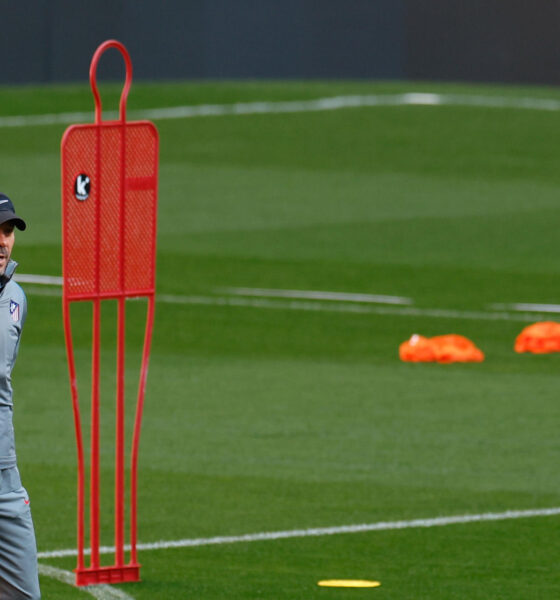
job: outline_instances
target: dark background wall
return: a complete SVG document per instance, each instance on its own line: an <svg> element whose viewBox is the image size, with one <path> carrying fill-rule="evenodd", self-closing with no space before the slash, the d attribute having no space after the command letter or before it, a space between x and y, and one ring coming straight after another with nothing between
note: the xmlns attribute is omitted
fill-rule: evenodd
<svg viewBox="0 0 560 600"><path fill-rule="evenodd" d="M126 44L133 59L136 79L235 78L336 78L413 79L556 83L560 80L560 52L556 51L560 13L560 0L313 0L18 0L0 0L1 37L3 50L0 65L0 83L86 80L92 54L101 41L114 37ZM100 77L121 77L121 59L108 53L100 65Z"/></svg>
<svg viewBox="0 0 560 600"><path fill-rule="evenodd" d="M405 70L407 77L414 79L426 79L541 83L560 83L560 2L556 0L411 0L407 3L406 16L407 45Z"/></svg>

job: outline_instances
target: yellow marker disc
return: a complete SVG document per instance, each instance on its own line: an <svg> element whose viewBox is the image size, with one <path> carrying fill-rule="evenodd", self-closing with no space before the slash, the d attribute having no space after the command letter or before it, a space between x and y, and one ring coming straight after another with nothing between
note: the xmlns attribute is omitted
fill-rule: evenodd
<svg viewBox="0 0 560 600"><path fill-rule="evenodd" d="M333 587L356 588L371 588L378 587L382 584L378 581L362 580L323 580L318 582L318 585L324 587Z"/></svg>

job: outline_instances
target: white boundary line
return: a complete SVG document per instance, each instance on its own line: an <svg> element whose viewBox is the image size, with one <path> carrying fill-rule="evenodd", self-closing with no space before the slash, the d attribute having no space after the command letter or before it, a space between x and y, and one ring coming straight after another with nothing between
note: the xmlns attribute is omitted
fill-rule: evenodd
<svg viewBox="0 0 560 600"><path fill-rule="evenodd" d="M297 300L227 296L212 296L159 294L155 297L157 302L167 304L232 307L298 311L382 315L388 315L404 317L422 317L459 320L507 321L529 323L539 320L551 319L549 314L530 312L484 311L470 311L450 309L428 308L418 308L410 306L375 306L349 302L337 301L324 302L319 300ZM56 297L61 297L61 290L52 288L28 287L25 291L29 295Z"/></svg>
<svg viewBox="0 0 560 600"><path fill-rule="evenodd" d="M337 301L363 303L373 303L403 305L409 305L413 304L413 300L405 297L383 295L347 293L324 291L300 290L274 289L236 287L232 288L223 288L218 290L219 292L241 296L248 296L282 298L307 299L330 301Z"/></svg>
<svg viewBox="0 0 560 600"><path fill-rule="evenodd" d="M191 105L130 111L130 119L153 119L157 120L238 115L273 114L328 111L344 109L384 106L441 106L448 105L474 107L503 108L544 111L560 111L560 100L542 98L489 96L411 92L399 94L386 94L352 95L319 98L310 100L244 102L240 103ZM93 118L93 112L67 112L33 115L20 115L0 117L0 128L37 126L91 122ZM118 119L118 114L114 111L109 111L104 115L107 120Z"/></svg>
<svg viewBox="0 0 560 600"><path fill-rule="evenodd" d="M48 285L63 286L63 278L60 276L50 276L30 274L20 274L16 273L14 276L14 280L18 282L27 283L37 284L42 285Z"/></svg>
<svg viewBox="0 0 560 600"><path fill-rule="evenodd" d="M523 303L489 305L490 311L467 311L448 309L417 308L410 306L414 300L410 298L397 296L323 291L233 287L217 289L232 296L211 296L158 294L156 298L158 302L173 304L244 307L269 309L368 314L427 317L474 320L513 321L523 322L549 318L547 313L560 313L560 305ZM18 274L14 277L17 282L60 287L63 283L63 277L29 274ZM60 296L60 290L30 288L26 291L32 295ZM362 306L359 304L380 304L397 305L394 307Z"/></svg>
<svg viewBox="0 0 560 600"><path fill-rule="evenodd" d="M560 305L556 304L521 303L515 303L511 304L493 304L489 307L496 310L505 310L534 312L551 313L560 313Z"/></svg>
<svg viewBox="0 0 560 600"><path fill-rule="evenodd" d="M78 587L77 589L94 597L100 600L134 600L134 598L121 590L102 583L101 585ZM75 586L75 577L73 573L49 565L39 564L39 574L56 579L71 586Z"/></svg>
<svg viewBox="0 0 560 600"><path fill-rule="evenodd" d="M549 316L536 313L489 312L481 311L466 311L450 309L441 309L419 308L407 306L371 306L338 302L322 303L318 301L307 301L255 298L208 296L186 296L161 294L156 297L156 301L170 304L239 307L244 307L265 309L344 313L384 315L391 315L405 317L429 317L447 319L457 319L499 321L530 322L543 318L549 318Z"/></svg>
<svg viewBox="0 0 560 600"><path fill-rule="evenodd" d="M271 532L264 532L234 536L220 536L205 538L184 539L172 541L160 541L152 543L142 543L137 545L137 550L154 550L254 542L309 537L317 537L333 535L409 529L414 528L429 528L460 524L501 521L528 518L556 516L560 515L560 507L522 510L511 510L499 513L495 512L409 520L392 521L340 526L291 530ZM56 558L76 556L78 552L74 549L66 549L38 553L39 558ZM113 553L116 548L107 546L100 548L100 554L106 554Z"/></svg>

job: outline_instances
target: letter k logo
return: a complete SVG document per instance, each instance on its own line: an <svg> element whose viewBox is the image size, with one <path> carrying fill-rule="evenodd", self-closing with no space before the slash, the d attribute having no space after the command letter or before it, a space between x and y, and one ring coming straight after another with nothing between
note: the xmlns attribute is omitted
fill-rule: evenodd
<svg viewBox="0 0 560 600"><path fill-rule="evenodd" d="M86 186L89 184L90 180L91 179L87 176L83 175L79 175L76 183L77 193L82 196L88 195L87 194Z"/></svg>
<svg viewBox="0 0 560 600"><path fill-rule="evenodd" d="M90 190L90 177L82 173L77 176L74 185L74 190L75 196L78 200L82 201L86 200L89 196Z"/></svg>

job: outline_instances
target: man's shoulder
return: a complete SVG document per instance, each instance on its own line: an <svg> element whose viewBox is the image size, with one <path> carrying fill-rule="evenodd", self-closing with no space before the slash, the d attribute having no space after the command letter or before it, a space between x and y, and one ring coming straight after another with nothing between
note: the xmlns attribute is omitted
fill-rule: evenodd
<svg viewBox="0 0 560 600"><path fill-rule="evenodd" d="M8 281L4 289L3 294L4 297L9 297L13 301L17 302L26 303L26 296L24 291L20 285L12 279Z"/></svg>

